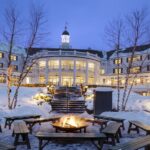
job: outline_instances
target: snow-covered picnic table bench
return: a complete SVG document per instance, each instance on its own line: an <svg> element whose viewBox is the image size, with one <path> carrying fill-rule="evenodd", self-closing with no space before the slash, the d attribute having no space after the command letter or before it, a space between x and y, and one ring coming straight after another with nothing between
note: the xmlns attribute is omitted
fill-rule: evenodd
<svg viewBox="0 0 150 150"><path fill-rule="evenodd" d="M102 115L94 115L94 118L101 119L110 120L108 121L113 121L121 123L121 128L122 126L123 130L125 129L124 122L125 119L122 118L110 117Z"/></svg>
<svg viewBox="0 0 150 150"><path fill-rule="evenodd" d="M112 122L108 124L106 128L102 130L102 134L103 132L107 137L108 140L106 142L109 144L115 145L117 140L117 142L119 142L119 138L122 137L120 127L121 127L121 123L116 122ZM108 141L110 137L111 141L110 142Z"/></svg>
<svg viewBox="0 0 150 150"><path fill-rule="evenodd" d="M4 117L5 119L5 126L4 127L6 128L8 126L10 130L11 128L12 123L16 120L20 120L32 118L40 118L41 115L23 115L21 116L8 116Z"/></svg>
<svg viewBox="0 0 150 150"><path fill-rule="evenodd" d="M51 117L47 118L38 118L26 119L24 120L28 126L30 131L30 133L32 133L32 129L35 124L39 123L40 124L46 122L55 121L59 119L61 117Z"/></svg>
<svg viewBox="0 0 150 150"><path fill-rule="evenodd" d="M25 123L24 121L16 121L12 124L14 125L12 136L15 136L14 145L16 146L20 144L22 144L23 145L24 144L28 146L26 147L30 149L31 148L30 143L28 136L29 132L28 128ZM19 141L19 137L22 137L22 141Z"/></svg>
<svg viewBox="0 0 150 150"><path fill-rule="evenodd" d="M101 133L53 133L43 132L39 132L35 135L39 140L39 150L41 150L47 145L48 145L49 142L54 140L67 141L72 141L70 140L75 141L91 141L97 148L98 149L102 149L104 141L106 140L106 138L105 134ZM95 143L95 141L98 141L98 144Z"/></svg>
<svg viewBox="0 0 150 150"><path fill-rule="evenodd" d="M139 129L141 129L145 131L147 135L150 134L150 125L147 125L142 122L133 120L128 122L130 123L129 124L128 133L130 133L130 131L137 131L137 133L139 133ZM133 127L134 126L136 127Z"/></svg>
<svg viewBox="0 0 150 150"><path fill-rule="evenodd" d="M115 146L112 146L108 149L111 150L135 150L145 147L145 150L150 150L150 135L147 136L135 138L127 142L119 144Z"/></svg>

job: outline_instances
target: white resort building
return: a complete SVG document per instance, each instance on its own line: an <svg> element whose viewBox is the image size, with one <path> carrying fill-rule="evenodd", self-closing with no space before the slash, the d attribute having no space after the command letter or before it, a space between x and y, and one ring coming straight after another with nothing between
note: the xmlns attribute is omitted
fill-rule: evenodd
<svg viewBox="0 0 150 150"><path fill-rule="evenodd" d="M62 33L61 38L61 47L59 48L32 48L30 52L30 54L34 59L35 57L37 63L33 66L31 71L26 79L26 83L29 84L35 84L37 83L42 84L46 84L51 83L55 85L65 85L69 86L76 85L85 84L92 85L96 85L100 84L100 57L101 53L102 52L89 49L75 49L71 48L70 43L70 37L69 33L65 27L65 31Z"/></svg>
<svg viewBox="0 0 150 150"><path fill-rule="evenodd" d="M36 62L31 69L24 81L24 84L39 84L46 85L44 84L65 85L69 86L82 84L89 85L117 86L117 75L119 70L120 80L120 86L123 86L125 81L125 77L128 69L128 65L131 58L132 47L119 51L119 60L117 56L116 50L110 51L103 51L90 49L75 49L70 46L70 35L65 26L65 29L61 36L61 46L58 48L34 48L30 49L29 54L31 58L36 60ZM141 45L143 46L138 46L134 55L132 68L130 70L130 76L134 76L138 71L138 74L135 80L135 84L150 84L150 45ZM12 65L14 66L15 70L12 75L13 83L17 82L17 76L19 73L22 66L22 62L25 55L25 49L19 47L15 47L11 57L12 61ZM7 46L4 44L0 44L0 82L5 83L6 81L6 76L7 60L8 56L7 51ZM118 62L119 64L119 69L118 68Z"/></svg>

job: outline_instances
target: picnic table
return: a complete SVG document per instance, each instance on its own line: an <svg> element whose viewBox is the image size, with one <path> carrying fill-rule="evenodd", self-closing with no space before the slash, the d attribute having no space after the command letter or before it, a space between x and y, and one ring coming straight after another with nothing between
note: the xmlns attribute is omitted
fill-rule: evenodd
<svg viewBox="0 0 150 150"><path fill-rule="evenodd" d="M86 141L88 140L92 142L97 148L97 149L101 150L103 146L104 140L106 140L106 136L102 133L54 133L42 132L38 132L35 136L38 138L39 142L39 150L41 150L51 141L57 140L62 141L71 141L69 140L78 141ZM98 141L98 145L94 142L97 141ZM45 144L44 142L45 140Z"/></svg>
<svg viewBox="0 0 150 150"><path fill-rule="evenodd" d="M21 116L8 116L4 117L5 119L5 127L4 125L5 129L8 125L9 129L11 129L11 127L12 123L16 120L20 120L32 118L40 118L41 115L21 115L23 116L19 115Z"/></svg>
<svg viewBox="0 0 150 150"><path fill-rule="evenodd" d="M83 118L85 119L85 121L93 123L93 125L96 124L100 125L100 132L107 126L108 120L100 119L87 118Z"/></svg>
<svg viewBox="0 0 150 150"><path fill-rule="evenodd" d="M138 137L130 140L124 143L121 143L115 146L112 146L108 149L111 150L135 150L145 147L145 150L150 150L150 135L145 136L139 137Z"/></svg>
<svg viewBox="0 0 150 150"><path fill-rule="evenodd" d="M123 130L125 130L124 121L125 119L122 118L112 117L101 115L94 115L94 118L100 119L104 119L109 121L113 121L121 123L121 126Z"/></svg>
<svg viewBox="0 0 150 150"><path fill-rule="evenodd" d="M132 121L129 121L128 133L130 133L130 131L137 131L137 133L139 133L139 129L141 129L145 131L147 135L150 134L150 125L147 125L142 122L134 120L130 120ZM133 126L134 126L134 127L133 128Z"/></svg>
<svg viewBox="0 0 150 150"><path fill-rule="evenodd" d="M51 117L47 118L36 118L26 119L24 120L28 126L29 127L30 133L32 133L32 129L35 124L39 123L40 124L46 122L55 121L59 119L61 117Z"/></svg>

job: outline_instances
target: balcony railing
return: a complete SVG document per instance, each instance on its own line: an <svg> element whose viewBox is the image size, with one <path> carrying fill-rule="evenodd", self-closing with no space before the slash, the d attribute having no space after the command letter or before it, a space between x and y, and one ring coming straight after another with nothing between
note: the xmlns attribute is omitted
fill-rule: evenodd
<svg viewBox="0 0 150 150"><path fill-rule="evenodd" d="M55 57L53 56L57 57L62 56L66 56L70 57L68 56L80 57L93 59L99 61L100 61L100 57L96 54L94 54L87 52L80 52L75 50L73 51L65 51L61 50L57 51L44 51L44 50L41 52L36 53L33 57L38 58L51 56Z"/></svg>

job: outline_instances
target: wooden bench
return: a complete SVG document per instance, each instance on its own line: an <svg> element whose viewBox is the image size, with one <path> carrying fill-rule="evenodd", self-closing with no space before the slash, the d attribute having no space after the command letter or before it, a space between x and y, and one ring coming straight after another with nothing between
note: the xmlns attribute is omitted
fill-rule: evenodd
<svg viewBox="0 0 150 150"><path fill-rule="evenodd" d="M147 125L139 121L129 121L129 124L128 133L130 133L130 131L137 131L137 133L139 133L139 129L141 129L145 131L147 136L149 133L150 135L150 125ZM133 128L133 126L134 126L134 127Z"/></svg>
<svg viewBox="0 0 150 150"><path fill-rule="evenodd" d="M32 118L40 118L40 115L23 115L21 116L6 116L5 119L5 127L4 125L5 129L8 125L9 129L11 129L11 127L12 123L16 120L20 120Z"/></svg>
<svg viewBox="0 0 150 150"><path fill-rule="evenodd" d="M41 150L50 142L48 141L57 140L64 141L68 140L79 141L83 140L82 141L88 140L93 142L93 143L97 148L98 149L102 149L104 141L106 138L106 136L102 133L51 133L39 132L35 135L39 140L39 150ZM94 142L97 141L98 141L98 145ZM42 142L45 141L45 143Z"/></svg>
<svg viewBox="0 0 150 150"><path fill-rule="evenodd" d="M24 120L28 126L30 131L30 133L32 133L32 129L35 124L39 123L40 124L46 122L55 121L59 119L61 117L52 117L48 118L40 118L26 119Z"/></svg>
<svg viewBox="0 0 150 150"><path fill-rule="evenodd" d="M91 122L93 125L96 124L100 125L100 132L107 126L108 120L100 119L84 118L86 120L84 121Z"/></svg>
<svg viewBox="0 0 150 150"><path fill-rule="evenodd" d="M149 147L150 143L150 135L147 136L135 138L127 142L120 144L119 144L116 146L112 146L108 149L111 150L135 150L145 147L145 150L150 150L150 145Z"/></svg>
<svg viewBox="0 0 150 150"><path fill-rule="evenodd" d="M30 149L31 148L28 136L29 131L27 126L26 125L24 121L17 121L12 124L14 125L13 134L11 135L15 136L14 146L15 145L16 146L20 144L20 145L24 145L24 144L28 146L26 147ZM19 141L19 137L21 136L22 137L22 141Z"/></svg>
<svg viewBox="0 0 150 150"><path fill-rule="evenodd" d="M8 144L9 143L0 142L0 150L16 150L15 146Z"/></svg>
<svg viewBox="0 0 150 150"><path fill-rule="evenodd" d="M115 141L119 142L119 137L122 137L120 127L121 127L121 123L113 122L112 122L108 124L106 128L102 130L102 134L103 132L107 137L107 143L109 143L108 139L109 141L109 138L111 138L110 144L114 145L117 143Z"/></svg>
<svg viewBox="0 0 150 150"><path fill-rule="evenodd" d="M121 123L121 128L122 126L123 130L125 130L124 121L126 119L121 118L111 117L100 115L94 115L94 118L101 119L110 120L108 121L113 121Z"/></svg>

